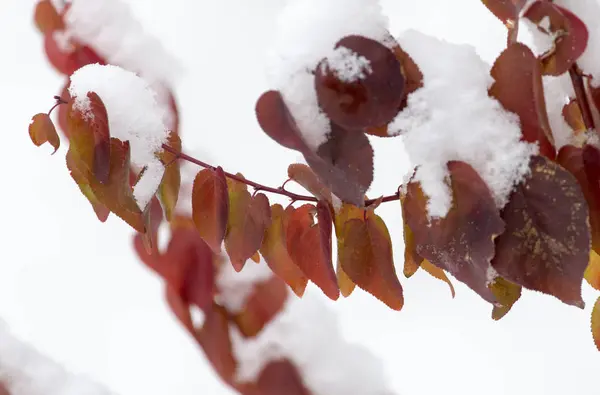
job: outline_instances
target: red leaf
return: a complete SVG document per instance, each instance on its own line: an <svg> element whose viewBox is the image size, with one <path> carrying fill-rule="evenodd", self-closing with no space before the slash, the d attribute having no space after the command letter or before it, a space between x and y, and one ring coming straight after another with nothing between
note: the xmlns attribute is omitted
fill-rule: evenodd
<svg viewBox="0 0 600 395"><path fill-rule="evenodd" d="M335 300L339 299L339 289L337 285L337 280L330 257L326 256L326 248L323 244L321 226L327 226L327 224L314 223L313 213L316 208L310 204L306 204L295 210L291 205L286 211L287 219L286 238L287 250L294 263L302 270L304 274L320 288L330 299Z"/></svg>
<svg viewBox="0 0 600 395"><path fill-rule="evenodd" d="M400 64L394 53L384 45L374 40L361 36L354 35L343 37L334 47L339 50L344 49L350 50L352 54L368 61L368 66L362 70L363 78L352 78L336 68L336 62L330 62L328 58L323 59L317 67L315 74L315 87L319 105L333 122L348 130L361 130L365 128L381 126L389 123L397 114L404 96L405 81Z"/></svg>
<svg viewBox="0 0 600 395"><path fill-rule="evenodd" d="M511 195L508 203L502 211L502 217L506 224L506 231L496 239L496 253L492 264L500 276L521 286L555 296L565 303L580 307L585 306L581 296L581 287L590 252L590 233L587 204L577 181L568 171L544 157L533 156L530 163L531 176L517 186Z"/></svg>
<svg viewBox="0 0 600 395"><path fill-rule="evenodd" d="M489 94L500 102L505 109L518 115L521 121L522 139L534 143L539 143L540 153L552 159L556 156L552 134L549 124L543 90L540 63L528 47L520 43L513 43L497 58L490 73L495 81L489 90Z"/></svg>
<svg viewBox="0 0 600 395"><path fill-rule="evenodd" d="M60 139L53 123L49 115L45 113L39 113L34 116L29 126L29 134L32 141L38 147L47 142L55 148L53 154L57 151L60 146Z"/></svg>
<svg viewBox="0 0 600 395"><path fill-rule="evenodd" d="M229 333L229 325L227 313L223 307L213 303L211 308L205 310L205 319L203 327L197 332L196 337L210 363L224 381L233 385L237 368L237 362L233 356L232 345Z"/></svg>
<svg viewBox="0 0 600 395"><path fill-rule="evenodd" d="M544 74L549 75L558 76L568 71L582 54L586 48L588 40L588 31L584 23L575 15L568 10L550 2L546 1L536 1L528 8L523 17L528 19L537 25L539 29L547 34L555 36L553 48L541 56L541 61ZM549 31L545 31L548 20L549 22Z"/></svg>
<svg viewBox="0 0 600 395"><path fill-rule="evenodd" d="M302 378L294 365L288 360L271 361L265 366L260 375L257 382L257 391L256 395L312 395L305 387Z"/></svg>
<svg viewBox="0 0 600 395"><path fill-rule="evenodd" d="M375 296L391 308L395 310L401 310L404 303L402 286L398 280L394 265L392 247L390 236L384 221L378 216L373 213L368 213L365 219L351 219L344 224L343 231L343 243L339 252L341 265L347 275L356 285Z"/></svg>
<svg viewBox="0 0 600 395"><path fill-rule="evenodd" d="M215 170L209 169L202 170L196 175L193 186L192 197L192 209L194 222L201 236L216 254L221 251L221 245L225 237L229 212L229 198L226 177L221 167Z"/></svg>
<svg viewBox="0 0 600 395"><path fill-rule="evenodd" d="M467 285L487 301L494 303L496 299L488 287L491 266L490 262L494 254L494 238L504 231L504 225L488 186L471 166L463 162L455 161L448 163L453 197L452 207L445 217L428 220L427 205L428 201L418 183L412 181L408 184L403 213L406 215L406 222L413 232L418 256L449 272L460 281Z"/></svg>
<svg viewBox="0 0 600 395"><path fill-rule="evenodd" d="M253 337L258 335L262 330L283 308L287 299L288 293L286 284L279 277L273 276L269 280L255 285L252 293L247 300L243 310L234 316L234 321L242 334L246 337Z"/></svg>
<svg viewBox="0 0 600 395"><path fill-rule="evenodd" d="M518 22L520 12L525 5L527 0L482 0L483 4L499 19L508 27L512 24Z"/></svg>
<svg viewBox="0 0 600 395"><path fill-rule="evenodd" d="M247 260L251 258L259 249L262 243L265 232L270 222L271 217L269 201L265 195L260 193L252 197L248 191L245 185L239 182L228 180L229 198L229 209L227 231L225 239L225 247L235 271L241 271Z"/></svg>
<svg viewBox="0 0 600 395"><path fill-rule="evenodd" d="M286 282L299 297L303 295L307 285L308 279L300 269L293 261L288 252L285 232L287 223L285 220L285 213L283 207L278 204L274 204L271 208L272 221L266 231L260 252L271 270L278 276Z"/></svg>

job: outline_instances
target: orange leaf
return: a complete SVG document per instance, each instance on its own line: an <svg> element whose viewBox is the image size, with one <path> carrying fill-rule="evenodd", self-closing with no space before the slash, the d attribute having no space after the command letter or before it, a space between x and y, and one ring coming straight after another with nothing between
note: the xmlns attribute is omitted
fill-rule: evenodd
<svg viewBox="0 0 600 395"><path fill-rule="evenodd" d="M453 195L453 204L447 215L443 218L428 219L427 200L418 182L410 182L407 187L403 213L410 228L413 232L418 256L451 273L455 278L468 286L489 302L493 303L497 301L487 286L491 266L490 262L494 255L494 238L504 230L504 225L488 186L473 168L465 162L454 161L448 163L448 167Z"/></svg>
<svg viewBox="0 0 600 395"><path fill-rule="evenodd" d="M508 46L496 60L491 70L491 74L495 81L489 90L489 95L498 100L505 109L518 115L521 122L522 136L523 140L534 143L539 143L540 153L552 159L556 156L553 137L549 124L544 95L540 63L531 50L522 43L513 43Z"/></svg>
<svg viewBox="0 0 600 395"><path fill-rule="evenodd" d="M326 229L322 229L328 224L314 223L313 212L316 208L310 204L306 204L295 210L291 205L286 211L287 218L286 239L286 243L289 254L293 261L311 281L312 281L331 299L336 301L339 297L339 290L336 275L332 265L331 256L327 256L327 248L324 244Z"/></svg>
<svg viewBox="0 0 600 395"><path fill-rule="evenodd" d="M258 263L260 263L261 257L260 258L260 253L258 251L250 258L253 262Z"/></svg>
<svg viewBox="0 0 600 395"><path fill-rule="evenodd" d="M226 179L223 171L220 167L215 170L209 169L205 169L199 172L196 176L193 184L192 199L192 209L194 222L201 236L216 254L221 251L221 245L225 237L229 212L229 198Z"/></svg>
<svg viewBox="0 0 600 395"><path fill-rule="evenodd" d="M600 352L600 296L594 306L591 317L591 329L593 337L595 344Z"/></svg>
<svg viewBox="0 0 600 395"><path fill-rule="evenodd" d="M455 296L455 290L452 283L444 271L426 260L423 260L421 264L421 268L431 275L431 276L440 280L448 284L453 299Z"/></svg>
<svg viewBox="0 0 600 395"><path fill-rule="evenodd" d="M53 123L49 115L45 113L39 113L34 116L29 126L29 134L32 141L38 147L47 142L55 148L53 154L60 148L60 139Z"/></svg>
<svg viewBox="0 0 600 395"><path fill-rule="evenodd" d="M397 277L394 265L391 239L383 219L371 212L366 219L352 219L346 222L343 229L344 240L342 248L339 252L341 264L344 271L353 282L382 301L391 308L395 310L401 310L404 303L402 287Z"/></svg>
<svg viewBox="0 0 600 395"><path fill-rule="evenodd" d="M167 151L163 150L159 156L162 163L166 166L165 171L158 190L158 196L164 209L167 221L170 221L173 215L178 200L181 183L180 164L175 155ZM168 145L181 153L181 141L178 135L174 132L170 132L168 139Z"/></svg>
<svg viewBox="0 0 600 395"><path fill-rule="evenodd" d="M589 259L591 241L587 205L579 184L574 176L554 162L541 156L532 156L530 163L530 176L515 188L501 214L506 224L506 231L496 239L496 253L492 265L499 275L507 280L526 288L552 295L567 304L583 308L584 303L581 297L581 288L584 275Z"/></svg>
<svg viewBox="0 0 600 395"><path fill-rule="evenodd" d="M225 240L225 247L235 271L241 271L247 260L251 258L259 249L262 243L265 232L271 220L270 206L267 197L261 193L251 196L245 185L237 181L227 180L229 193L229 208L228 221Z"/></svg>
<svg viewBox="0 0 600 395"><path fill-rule="evenodd" d="M75 182L88 184L98 202L105 206L139 232L144 233L145 229L143 215L135 200L129 183L130 165L130 151L128 142L124 143L115 138L111 138L111 152L109 178L106 183L100 183L85 160L93 150L92 146L88 144L84 147L72 143L67 154L67 165ZM77 154L84 152L83 156ZM88 138L88 143L92 141Z"/></svg>
<svg viewBox="0 0 600 395"><path fill-rule="evenodd" d="M588 42L588 31L584 23L575 15L568 10L550 2L546 1L536 1L528 8L523 17L528 19L535 23L541 31L554 36L554 47L540 57L543 68L544 74L548 75L557 76L567 72L575 63L585 50ZM545 25L549 22L549 27Z"/></svg>
<svg viewBox="0 0 600 395"><path fill-rule="evenodd" d="M272 221L266 231L260 252L271 270L278 276L286 282L299 297L303 295L308 282L307 278L299 267L295 265L288 252L286 242L284 218L285 214L283 207L278 204L274 204L271 208Z"/></svg>
<svg viewBox="0 0 600 395"><path fill-rule="evenodd" d="M595 289L600 291L600 256L594 250L590 250L590 259L588 265L584 274L584 276L588 283Z"/></svg>
<svg viewBox="0 0 600 395"><path fill-rule="evenodd" d="M242 334L246 337L253 337L258 335L261 331L282 309L287 299L288 293L286 284L278 277L272 276L269 280L256 284L242 311L238 313L232 318Z"/></svg>
<svg viewBox="0 0 600 395"><path fill-rule="evenodd" d="M36 6L34 14L34 19L37 29L43 34L51 33L58 30L64 30L65 26L64 21L50 0L40 0Z"/></svg>
<svg viewBox="0 0 600 395"><path fill-rule="evenodd" d="M401 198L400 200L402 208L403 226L404 250L404 267L403 272L406 278L409 278L417 272L423 261L423 258L419 256L416 250L417 246L415 241L413 232L408 225L406 218L404 203L406 199L406 195L401 193ZM420 194L418 198L425 199L425 195ZM422 205L427 203L421 202Z"/></svg>
<svg viewBox="0 0 600 395"><path fill-rule="evenodd" d="M334 221L336 233L338 254L336 272L338 284L341 292L344 297L350 296L354 290L356 286L344 271L340 259L339 251L343 248L344 238L343 230L345 223L352 219L362 219L365 215L365 210L351 204L344 203L341 208L335 215L335 221Z"/></svg>
<svg viewBox="0 0 600 395"><path fill-rule="evenodd" d="M330 203L332 202L332 194L330 189L324 185L310 167L303 164L291 164L288 168L288 177L296 182L308 191L314 195L317 199L326 201Z"/></svg>
<svg viewBox="0 0 600 395"><path fill-rule="evenodd" d="M489 285L490 289L498 301L494 306L492 312L492 318L495 320L499 320L509 312L516 301L520 298L522 290L521 286L513 283L501 277L496 277L493 282Z"/></svg>
<svg viewBox="0 0 600 395"><path fill-rule="evenodd" d="M571 99L568 103L563 106L562 114L564 119L574 132L576 136L586 131L587 129L584 122L580 107L578 103L577 99Z"/></svg>

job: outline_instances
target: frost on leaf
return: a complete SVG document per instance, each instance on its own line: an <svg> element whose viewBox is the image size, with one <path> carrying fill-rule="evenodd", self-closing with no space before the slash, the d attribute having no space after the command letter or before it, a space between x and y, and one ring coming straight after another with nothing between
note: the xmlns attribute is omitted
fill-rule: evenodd
<svg viewBox="0 0 600 395"><path fill-rule="evenodd" d="M391 50L377 41L365 37L353 35L342 38L335 46L338 51L344 48L362 59L364 64L355 77L351 78L341 75L339 68L335 66L330 58L324 58L317 67L315 77L315 87L319 106L334 123L348 130L361 130L371 127L376 127L388 124L397 114L404 96L405 79L403 75L399 61Z"/></svg>
<svg viewBox="0 0 600 395"><path fill-rule="evenodd" d="M494 238L504 231L504 226L489 188L473 168L465 162L454 161L448 163L453 201L451 209L444 218L427 219L427 199L424 195L419 183L413 181L408 184L407 191L403 206L407 224L413 232L417 254L440 268L449 272L460 281L466 284L486 300L493 303L496 299L488 287L488 274L491 267L490 261L494 255Z"/></svg>
<svg viewBox="0 0 600 395"><path fill-rule="evenodd" d="M520 298L522 290L521 286L513 283L501 277L495 277L493 281L489 286L497 301L492 310L492 317L494 320L498 320L505 316L511 309L514 304Z"/></svg>
<svg viewBox="0 0 600 395"><path fill-rule="evenodd" d="M520 119L523 140L533 143L539 143L540 153L552 159L556 156L552 134L549 123L543 90L540 63L528 47L520 43L514 43L508 46L496 60L491 70L491 74L495 81L489 90L489 94L500 102L505 109L518 115Z"/></svg>
<svg viewBox="0 0 600 395"><path fill-rule="evenodd" d="M524 17L537 25L539 30L554 37L554 44L552 48L541 56L540 60L542 65L542 70L545 75L559 76L569 70L586 49L589 34L585 24L578 17L568 10L550 2L546 1L536 1L525 12Z"/></svg>
<svg viewBox="0 0 600 395"><path fill-rule="evenodd" d="M234 315L233 320L243 336L248 337L256 337L262 330L283 308L288 296L287 286L278 276L271 276L269 280L256 284L251 294L247 300L242 310Z"/></svg>
<svg viewBox="0 0 600 395"><path fill-rule="evenodd" d="M214 169L204 169L197 174L194 180L192 194L192 216L200 235L216 254L221 251L221 245L225 237L227 226L229 211L229 197L226 178L221 167Z"/></svg>
<svg viewBox="0 0 600 395"><path fill-rule="evenodd" d="M600 296L595 303L592 313L591 318L591 329L595 345L600 352Z"/></svg>
<svg viewBox="0 0 600 395"><path fill-rule="evenodd" d="M590 257L584 276L588 283L595 289L600 291L600 256L593 249L590 253Z"/></svg>
<svg viewBox="0 0 600 395"><path fill-rule="evenodd" d="M231 179L227 179L227 185L229 197L229 209L227 227L225 241L225 248L232 264L235 270L239 272L248 260L258 251L262 244L265 232L270 222L271 216L269 202L265 194L259 193L254 196L250 195L245 184Z"/></svg>
<svg viewBox="0 0 600 395"><path fill-rule="evenodd" d="M401 310L404 304L403 291L395 270L393 259L392 244L388 230L383 220L373 212L367 212L364 218L354 218L345 222L342 229L343 241L339 253L341 265L345 273L354 283L380 300L394 310Z"/></svg>
<svg viewBox="0 0 600 395"><path fill-rule="evenodd" d="M38 147L47 142L54 148L54 154L60 146L60 139L53 123L49 115L45 113L39 113L33 117L29 126L29 134L32 141Z"/></svg>
<svg viewBox="0 0 600 395"><path fill-rule="evenodd" d="M290 256L294 263L299 267L309 280L316 284L330 299L335 300L339 299L339 290L335 273L333 267L331 253L331 246L326 244L332 240L327 238L327 228L331 229L331 224L314 222L314 214L317 210L314 205L306 204L296 209L292 205L285 210L286 220L286 245Z"/></svg>
<svg viewBox="0 0 600 395"><path fill-rule="evenodd" d="M568 145L561 148L557 157L557 163L569 171L577 180L587 203L589 214L589 222L591 231L592 247L596 252L600 252L600 151L594 146L586 145L582 148Z"/></svg>
<svg viewBox="0 0 600 395"><path fill-rule="evenodd" d="M509 281L527 288L555 296L565 303L583 308L584 303L581 297L581 286L589 258L591 240L588 219L588 207L580 187L574 176L557 164L541 156L533 156L531 160L530 167L531 175L514 190L508 203L503 209L501 215L506 224L506 231L496 239L496 253L492 265L499 275Z"/></svg>
<svg viewBox="0 0 600 395"><path fill-rule="evenodd" d="M276 204L271 207L271 222L266 231L260 251L270 270L289 285L296 295L300 297L304 294L308 281L308 278L294 262L288 253L286 233L285 233L287 222L285 217L287 213L280 204Z"/></svg>
<svg viewBox="0 0 600 395"><path fill-rule="evenodd" d="M175 155L165 150L159 154L160 161L165 167L165 171L158 190L158 196L163 207L167 221L172 219L178 200L181 183L181 179L180 164ZM178 134L172 131L170 132L167 144L178 152L181 152L182 147L180 138Z"/></svg>

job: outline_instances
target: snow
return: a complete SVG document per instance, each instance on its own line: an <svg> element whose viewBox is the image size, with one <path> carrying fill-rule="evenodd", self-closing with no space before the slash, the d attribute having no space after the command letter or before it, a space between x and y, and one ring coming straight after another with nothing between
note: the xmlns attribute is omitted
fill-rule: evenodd
<svg viewBox="0 0 600 395"><path fill-rule="evenodd" d="M137 19L133 16L129 5L121 0L73 0L65 16L66 28L66 34L80 42L90 46L109 63L117 65L141 75L153 88L158 93L157 100L164 109L165 124L171 125L174 117L170 110L169 96L167 87L175 83L182 74L182 70L179 63L162 45L158 39L146 33Z"/></svg>
<svg viewBox="0 0 600 395"><path fill-rule="evenodd" d="M167 143L168 131L164 123L163 110L158 104L155 93L145 81L134 73L112 65L105 65L93 64L82 67L71 76L71 84L69 90L75 101L74 107L84 112L89 111L89 103L88 92L95 92L102 100L107 110L111 137L130 142L132 164L146 169L134 188L134 196L141 210L145 208L157 190L164 172L164 167L155 153L162 151L162 144Z"/></svg>
<svg viewBox="0 0 600 395"><path fill-rule="evenodd" d="M406 50L419 66L424 76L423 87L409 95L407 108L400 112L390 126L390 134L402 134L406 150L413 165L417 167L414 179L420 182L424 193L429 197L428 210L430 217L444 217L452 205L452 195L446 180L448 175L447 162L454 160L463 161L471 165L488 185L499 208L504 206L513 187L527 174L529 158L538 149L535 145L520 141L521 133L517 115L505 111L496 100L488 96L488 89L494 81L489 73L490 66L482 61L472 46L452 44L413 30L404 33L398 39L399 45Z"/></svg>
<svg viewBox="0 0 600 395"><path fill-rule="evenodd" d="M269 362L285 358L289 359L299 370L306 386L315 395L345 395L350 394L373 395L386 395L391 393L387 386L388 381L384 374L382 362L362 346L348 342L340 333L340 328L335 313L324 305L314 294L308 293L301 299L290 294L282 311L254 338L244 338L233 325L230 330L234 353L240 365L237 374L237 379L242 382L254 380Z"/></svg>
<svg viewBox="0 0 600 395"><path fill-rule="evenodd" d="M339 80L350 83L366 78L366 76L372 72L370 61L364 57L359 55L350 49L340 46L334 50L332 54L327 57L325 62L321 66L324 75L328 69L333 71L333 72Z"/></svg>
<svg viewBox="0 0 600 395"><path fill-rule="evenodd" d="M225 260L218 272L216 280L217 287L220 291L219 295L219 302L229 311L233 313L240 312L243 308L247 299L251 294L256 283L264 282L273 276L272 272L262 259L258 264L249 260L240 272L236 272L228 259L224 256Z"/></svg>
<svg viewBox="0 0 600 395"><path fill-rule="evenodd" d="M4 323L0 322L0 381L6 385L11 395L108 395L113 393L97 383L93 382L85 377L68 372L64 368L48 358L40 354L30 346L15 338Z"/></svg>
<svg viewBox="0 0 600 395"><path fill-rule="evenodd" d="M329 120L319 108L315 89L313 72L323 58L338 59L339 55L334 49L336 43L342 38L348 35L361 35L381 42L386 41L388 21L383 15L379 2L372 0L290 0L277 19L277 33L271 54L268 73L271 86L280 91L285 102L296 121L306 143L314 150L325 142L330 131Z"/></svg>

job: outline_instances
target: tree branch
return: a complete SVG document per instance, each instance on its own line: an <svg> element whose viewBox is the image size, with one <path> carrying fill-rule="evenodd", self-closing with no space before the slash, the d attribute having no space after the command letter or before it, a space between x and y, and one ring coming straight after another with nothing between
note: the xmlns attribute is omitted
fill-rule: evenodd
<svg viewBox="0 0 600 395"><path fill-rule="evenodd" d="M271 187L252 181L231 173L224 171L225 176L236 181L240 182L252 187L257 191L263 191L288 197L294 202L301 201L314 202L318 202L318 199L313 196L303 195L290 192L284 189L283 186L276 188ZM177 150L163 143L162 148L166 151L174 155L178 158L201 167L215 170L216 167ZM370 199L365 201L365 206L367 207L376 202L381 202L381 203L400 200L400 195L398 191L394 194L377 199Z"/></svg>

